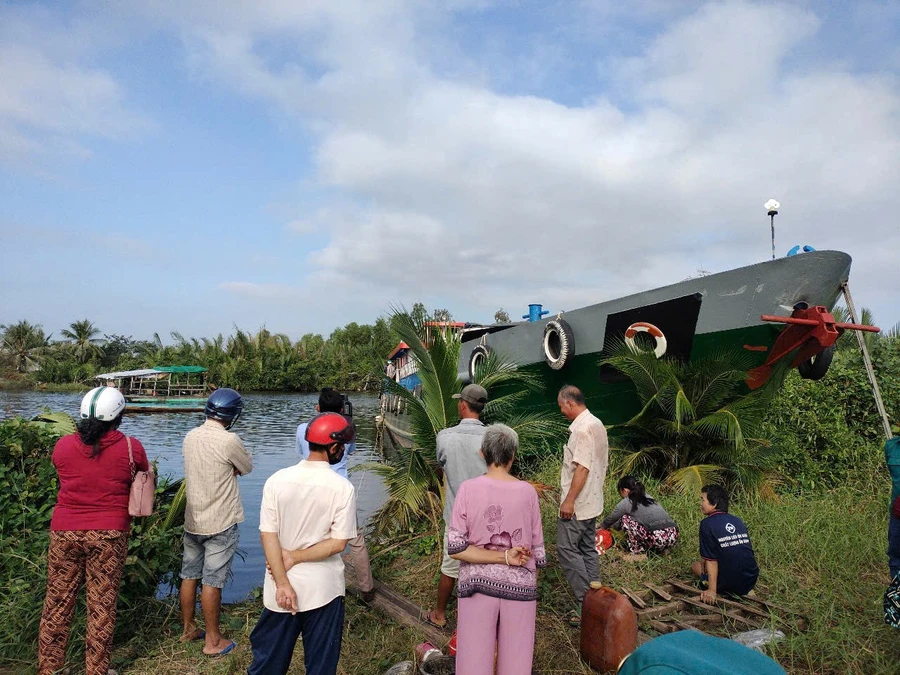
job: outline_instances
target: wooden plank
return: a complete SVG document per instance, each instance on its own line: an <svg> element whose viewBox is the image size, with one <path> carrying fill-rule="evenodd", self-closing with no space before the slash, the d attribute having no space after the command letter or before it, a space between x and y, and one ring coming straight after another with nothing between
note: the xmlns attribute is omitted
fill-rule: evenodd
<svg viewBox="0 0 900 675"><path fill-rule="evenodd" d="M672 601L673 599L671 595L661 588L652 584L645 582L645 586L646 586L654 593L664 600L668 602Z"/></svg>
<svg viewBox="0 0 900 675"><path fill-rule="evenodd" d="M451 636L449 628L439 628L421 621L423 609L383 583L375 581L375 597L368 605L376 609L400 624L417 630L424 634L427 639L435 645L442 648L448 643ZM349 556L343 556L345 564L345 577L347 584L347 591L354 596L361 598L362 594L358 587L355 571Z"/></svg>
<svg viewBox="0 0 900 675"><path fill-rule="evenodd" d="M647 603L642 599L635 593L629 589L622 587L622 593L626 595L634 604L643 609L647 607ZM668 599L671 600L671 598Z"/></svg>
<svg viewBox="0 0 900 675"><path fill-rule="evenodd" d="M657 620L652 620L648 622L651 627L659 633L664 634L675 632L676 628L672 624L665 622Z"/></svg>
<svg viewBox="0 0 900 675"><path fill-rule="evenodd" d="M720 614L690 614L688 615L677 615L674 617L685 623L696 625L705 625L709 624L720 625L724 623L724 617Z"/></svg>
<svg viewBox="0 0 900 675"><path fill-rule="evenodd" d="M761 627L760 623L752 621L749 619L732 612L720 609L721 614L736 622L748 625L754 628L758 628ZM694 600L687 598L683 598L682 601L695 608L704 610L704 613L708 613L710 609L715 609L714 607L698 600Z"/></svg>
<svg viewBox="0 0 900 675"><path fill-rule="evenodd" d="M682 630L700 630L696 626L692 625L680 620L676 619L672 619L672 624L676 626Z"/></svg>
<svg viewBox="0 0 900 675"><path fill-rule="evenodd" d="M805 632L809 626L809 618L799 612L754 596L743 596L741 603L723 598L717 596L717 602L721 601L724 605L732 607L767 620L775 619L782 626L792 628L800 632ZM689 585L670 578L666 583L674 588L699 594L699 590ZM764 608L765 612L755 608L758 606Z"/></svg>
<svg viewBox="0 0 900 675"><path fill-rule="evenodd" d="M718 596L716 602L731 608L747 612L768 620L772 618L772 614L760 611L754 607ZM669 580L667 584L685 592L695 594L699 596L700 590L675 580Z"/></svg>
<svg viewBox="0 0 900 675"><path fill-rule="evenodd" d="M646 609L636 611L637 616L639 621L644 620L655 619L675 612L684 610L686 606L684 602L680 601L674 601L663 605L654 606Z"/></svg>

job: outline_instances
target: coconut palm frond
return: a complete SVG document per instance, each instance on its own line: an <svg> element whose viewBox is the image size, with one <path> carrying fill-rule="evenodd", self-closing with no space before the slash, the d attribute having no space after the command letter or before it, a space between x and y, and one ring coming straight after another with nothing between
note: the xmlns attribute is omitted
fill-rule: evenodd
<svg viewBox="0 0 900 675"><path fill-rule="evenodd" d="M480 362L476 371L474 381L491 392L511 386L520 389L535 391L541 389L543 384L541 379L536 373L520 370L515 364L498 353L491 352L488 357Z"/></svg>
<svg viewBox="0 0 900 675"><path fill-rule="evenodd" d="M168 530L183 519L186 503L186 489L184 481L181 480L177 491L173 498L164 522L164 529Z"/></svg>
<svg viewBox="0 0 900 675"><path fill-rule="evenodd" d="M735 446L741 446L744 440L739 418L733 411L724 408L696 421L693 425L697 432L710 435L716 438L722 439Z"/></svg>
<svg viewBox="0 0 900 675"><path fill-rule="evenodd" d="M759 478L771 469L763 425L767 406L787 371L776 366L768 384L748 394L745 384L747 368L753 365L753 356L744 351L720 350L691 361L663 358L657 360L652 353L633 353L620 343L611 345L604 363L613 366L632 380L643 404L641 411L627 422L616 426L613 431L616 440L628 452L622 464L629 469L641 467L653 476L670 481L678 490L691 490L716 476L725 476L740 485L760 487L764 482ZM731 470L740 466L740 473Z"/></svg>
<svg viewBox="0 0 900 675"><path fill-rule="evenodd" d="M658 446L649 446L628 452L622 456L616 464L615 475L626 475L648 469L652 468L653 464L658 461L661 448Z"/></svg>
<svg viewBox="0 0 900 675"><path fill-rule="evenodd" d="M667 477L666 484L676 491L686 495L699 494L702 487L715 481L725 471L720 465L704 464L684 467L673 471Z"/></svg>
<svg viewBox="0 0 900 675"><path fill-rule="evenodd" d="M656 394L669 376L670 370L666 361L657 359L652 352L634 352L622 338L612 337L604 347L605 357L600 361L601 365L611 366L625 375L632 381L639 397L643 403Z"/></svg>
<svg viewBox="0 0 900 675"><path fill-rule="evenodd" d="M76 433L76 424L72 416L67 413L61 412L52 412L49 408L45 408L40 414L33 418L31 424L37 426L48 428L52 430L60 436Z"/></svg>
<svg viewBox="0 0 900 675"><path fill-rule="evenodd" d="M893 340L900 338L900 321L894 325L894 326L887 330L882 332L883 338Z"/></svg>
<svg viewBox="0 0 900 675"><path fill-rule="evenodd" d="M399 528L406 529L421 516L428 516L435 522L441 498L440 488L433 468L421 450L415 449L398 448L390 463L380 464L374 463L365 466L381 478L388 492L388 497L382 507L372 516L371 521L374 531L380 534L386 534Z"/></svg>
<svg viewBox="0 0 900 675"><path fill-rule="evenodd" d="M413 450L398 448L385 464L373 465L372 470L383 478L389 497L372 519L376 531L387 532L406 527L424 517L438 522L443 495L433 467L437 432L458 422L457 401L451 397L464 387L458 375L459 336L449 331L430 331L427 344L423 339L422 327L416 318L396 309L390 323L397 336L409 346L411 355L417 363L422 392L420 398L395 382L386 381L387 391L402 397L413 442ZM504 422L517 430L520 438L520 462L540 456L563 437L565 428L554 416L539 413L527 414L520 412L523 398L541 384L534 375L519 371L500 355L490 355L479 368L474 380L489 391L489 402L484 412L485 422Z"/></svg>

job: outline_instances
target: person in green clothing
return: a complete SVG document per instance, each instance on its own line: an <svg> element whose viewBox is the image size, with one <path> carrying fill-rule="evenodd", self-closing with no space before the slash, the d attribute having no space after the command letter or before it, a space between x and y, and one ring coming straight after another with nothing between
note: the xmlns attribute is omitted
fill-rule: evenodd
<svg viewBox="0 0 900 675"><path fill-rule="evenodd" d="M774 660L733 640L711 636L696 630L682 630L655 638L643 644L620 665L617 675L680 675L696 673L706 675L786 675L786 671Z"/></svg>
<svg viewBox="0 0 900 675"><path fill-rule="evenodd" d="M896 517L893 512L900 509L893 508L900 495L900 426L894 425L891 430L897 435L885 442L884 447L885 460L891 477L892 489L889 507L888 547L887 551L890 573L892 580L900 571L900 518Z"/></svg>

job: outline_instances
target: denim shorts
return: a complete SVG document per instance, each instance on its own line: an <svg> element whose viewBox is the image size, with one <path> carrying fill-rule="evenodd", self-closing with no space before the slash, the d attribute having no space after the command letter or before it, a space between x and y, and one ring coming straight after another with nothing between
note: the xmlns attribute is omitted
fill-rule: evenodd
<svg viewBox="0 0 900 675"><path fill-rule="evenodd" d="M231 563L238 546L238 525L235 524L222 532L211 535L198 535L185 532L183 539L183 556L182 567L180 575L182 579L201 579L203 585L222 589L230 573Z"/></svg>

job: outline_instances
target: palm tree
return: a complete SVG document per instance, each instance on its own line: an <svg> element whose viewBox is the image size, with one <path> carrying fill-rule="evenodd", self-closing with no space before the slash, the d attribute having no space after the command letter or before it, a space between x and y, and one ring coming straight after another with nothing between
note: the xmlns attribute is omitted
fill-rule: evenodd
<svg viewBox="0 0 900 675"><path fill-rule="evenodd" d="M436 437L439 431L458 423L457 401L451 397L462 389L463 383L458 379L459 335L450 331L434 331L426 347L416 317L396 311L390 322L398 337L409 346L413 357L418 363L418 375L422 383L421 397L392 381L386 380L388 390L404 399L413 443L410 449L398 447L395 454L385 463L368 467L383 478L389 497L372 519L374 529L380 533L408 531L423 518L430 520L436 529L442 510L443 490L436 474ZM493 355L477 369L474 380L490 391L489 401L482 416L486 422L502 422L512 427L519 434L520 448L535 448L561 444L565 428L561 420L546 413L521 414L517 412L519 400L539 385L535 378Z"/></svg>
<svg viewBox="0 0 900 675"><path fill-rule="evenodd" d="M852 334L853 331L848 331L848 334L837 341L834 346L836 351L848 351L858 349L858 341ZM852 323L849 310L843 306L837 306L831 312L834 317L836 322L843 323ZM875 321L874 313L867 307L863 307L858 318L860 323L864 324L873 325ZM871 350L875 342L881 334L867 332L863 332L862 335L867 348Z"/></svg>
<svg viewBox="0 0 900 675"><path fill-rule="evenodd" d="M93 358L102 356L103 351L99 344L102 340L98 337L102 332L94 327L93 323L86 319L71 323L68 329L61 330L61 335L73 344L73 352L76 358L79 363L85 363Z"/></svg>
<svg viewBox="0 0 900 675"><path fill-rule="evenodd" d="M625 453L618 470L625 474L641 469L684 493L697 493L702 485L716 478L721 478L754 494L770 490L774 483L771 471L773 456L770 443L762 431L765 413L784 375L784 370L780 368L764 387L750 392L745 385L747 371L753 364L748 353L724 351L687 362L667 358L657 359L652 352L634 351L621 341L611 345L602 363L614 367L631 380L642 405L641 411L626 423L610 427L612 436Z"/></svg>
<svg viewBox="0 0 900 675"><path fill-rule="evenodd" d="M30 324L26 319L14 324L0 327L3 331L2 340L2 349L11 359L17 372L23 373L37 365L37 357L44 348L48 347L49 337L45 335L42 326L38 324Z"/></svg>

